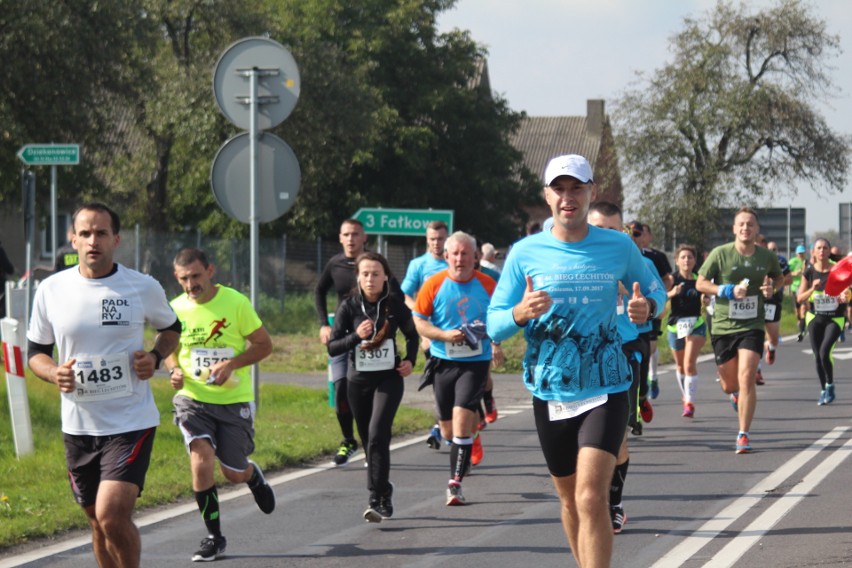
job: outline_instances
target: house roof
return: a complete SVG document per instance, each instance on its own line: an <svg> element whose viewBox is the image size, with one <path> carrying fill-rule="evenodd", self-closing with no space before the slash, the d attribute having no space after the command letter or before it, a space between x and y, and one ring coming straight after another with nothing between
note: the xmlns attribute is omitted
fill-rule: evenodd
<svg viewBox="0 0 852 568"><path fill-rule="evenodd" d="M542 175L548 160L557 155L574 153L585 156L594 169L601 147L601 136L588 133L590 130L587 117L581 116L550 116L546 117L526 117L512 140L514 147L523 153L526 166L535 174Z"/></svg>

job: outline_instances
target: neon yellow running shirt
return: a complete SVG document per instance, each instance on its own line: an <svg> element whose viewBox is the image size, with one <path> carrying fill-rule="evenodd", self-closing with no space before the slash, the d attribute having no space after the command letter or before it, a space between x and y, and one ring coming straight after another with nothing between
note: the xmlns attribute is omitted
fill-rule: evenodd
<svg viewBox="0 0 852 568"><path fill-rule="evenodd" d="M243 353L246 348L246 337L261 327L262 323L252 306L248 298L231 288L219 285L217 294L209 301L203 304L196 304L184 294L172 300L171 305L182 324L178 361L184 374L184 387L177 393L201 402L216 404L228 404L253 401L254 395L248 366L237 369L222 386L208 385L203 371L223 359L228 359ZM202 370L200 376L195 375L197 370Z"/></svg>

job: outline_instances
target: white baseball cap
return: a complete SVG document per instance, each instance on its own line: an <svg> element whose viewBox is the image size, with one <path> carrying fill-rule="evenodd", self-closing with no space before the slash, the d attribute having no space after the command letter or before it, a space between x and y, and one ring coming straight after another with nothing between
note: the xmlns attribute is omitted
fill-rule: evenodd
<svg viewBox="0 0 852 568"><path fill-rule="evenodd" d="M561 176L570 176L575 178L584 183L593 183L593 176L591 167L587 160L582 156L575 154L569 154L556 157L550 160L545 170L544 181L546 186L550 186L555 179Z"/></svg>

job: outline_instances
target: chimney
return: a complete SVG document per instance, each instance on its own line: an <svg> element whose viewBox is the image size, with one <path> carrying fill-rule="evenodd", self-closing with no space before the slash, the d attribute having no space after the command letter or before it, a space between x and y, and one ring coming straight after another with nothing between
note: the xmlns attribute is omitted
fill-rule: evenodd
<svg viewBox="0 0 852 568"><path fill-rule="evenodd" d="M604 113L604 100L600 99L589 99L587 102L587 108L586 127L588 135L599 137L603 135Z"/></svg>

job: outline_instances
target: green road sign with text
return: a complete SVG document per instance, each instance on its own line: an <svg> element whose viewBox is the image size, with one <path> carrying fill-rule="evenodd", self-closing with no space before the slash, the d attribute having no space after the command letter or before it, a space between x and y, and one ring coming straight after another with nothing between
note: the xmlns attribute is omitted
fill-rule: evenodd
<svg viewBox="0 0 852 568"><path fill-rule="evenodd" d="M79 144L27 144L18 151L17 156L25 165L78 165L80 160Z"/></svg>
<svg viewBox="0 0 852 568"><path fill-rule="evenodd" d="M452 234L454 210L411 209L360 208L353 217L363 223L366 234L383 235L414 236L423 236L426 232L426 226L433 221L444 221L448 227L448 232Z"/></svg>

